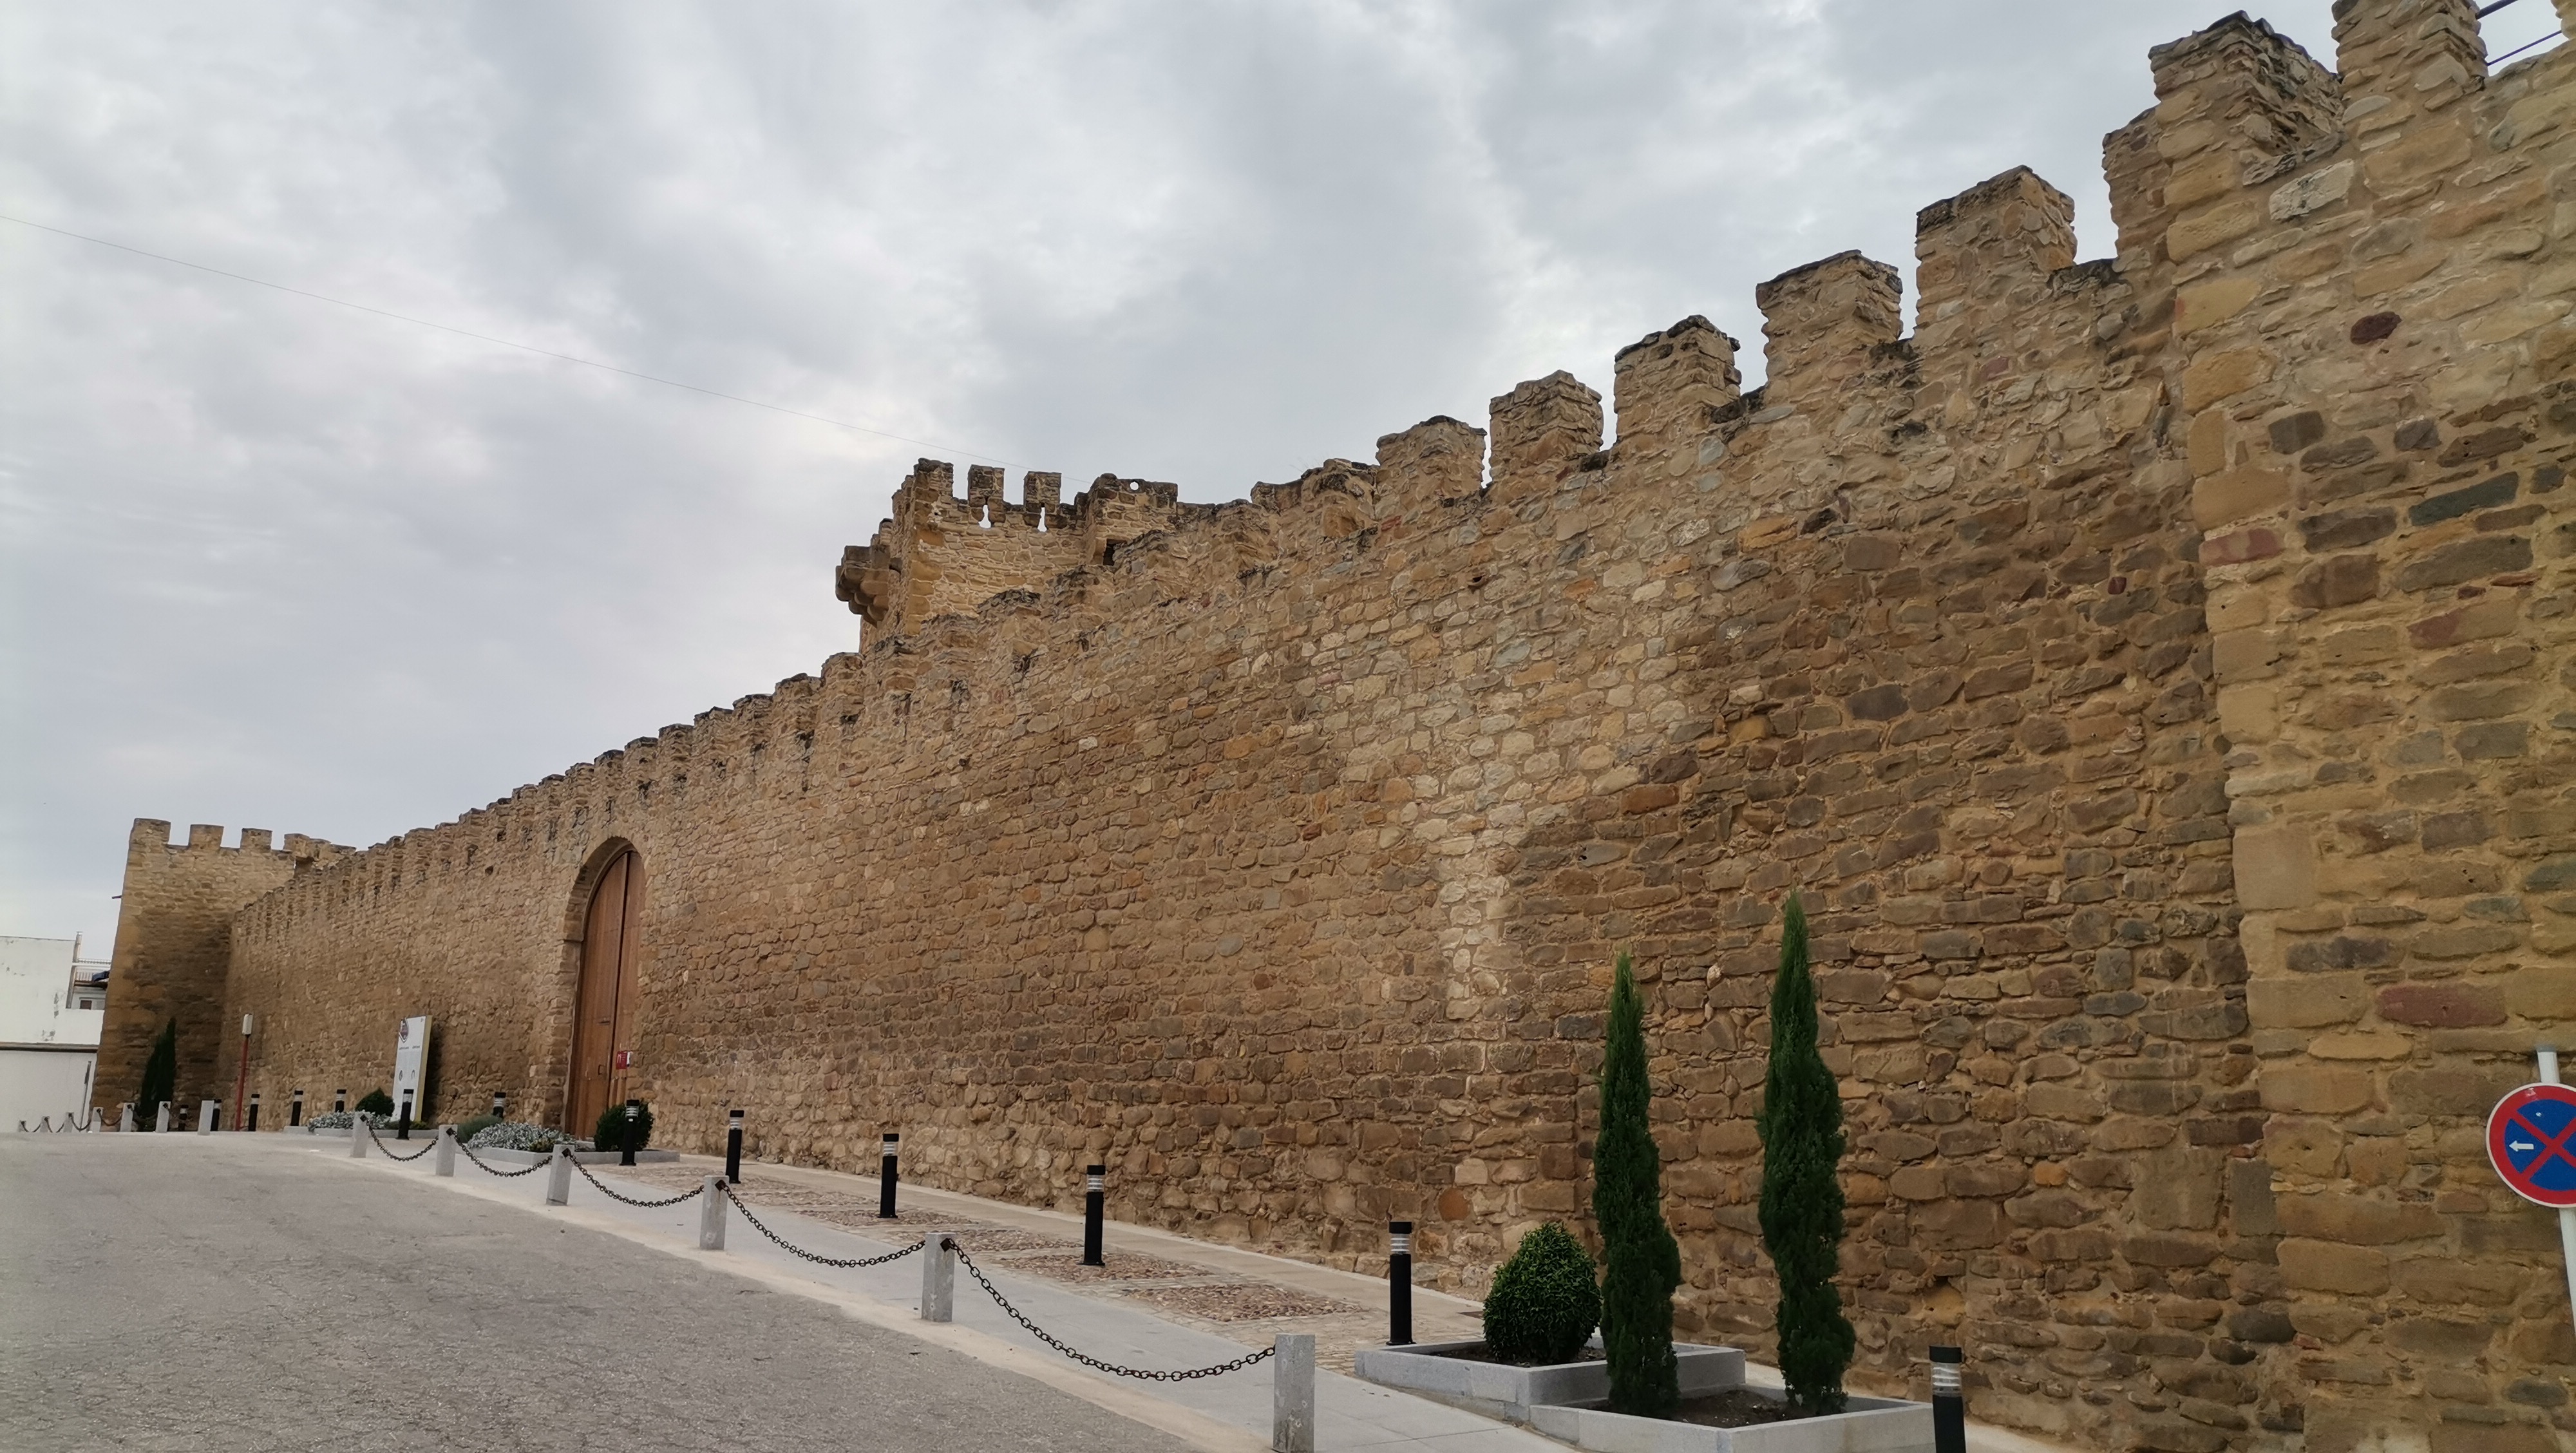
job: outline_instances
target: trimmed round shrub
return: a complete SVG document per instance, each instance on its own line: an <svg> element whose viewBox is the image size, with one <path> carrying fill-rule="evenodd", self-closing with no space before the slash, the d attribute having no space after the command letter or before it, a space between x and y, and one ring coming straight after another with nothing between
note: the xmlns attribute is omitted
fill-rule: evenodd
<svg viewBox="0 0 2576 1453"><path fill-rule="evenodd" d="M626 1148L627 1122L625 1104L619 1102L604 1109L595 1126L593 1143L599 1150L620 1151ZM634 1146L639 1150L649 1147L653 1121L650 1107L639 1103Z"/></svg>
<svg viewBox="0 0 2576 1453"><path fill-rule="evenodd" d="M369 1092L358 1101L355 1107L358 1111L369 1112L382 1116L391 1117L397 1108L390 1096L382 1087Z"/></svg>
<svg viewBox="0 0 2576 1453"><path fill-rule="evenodd" d="M1484 1302L1483 1322L1486 1347L1496 1358L1516 1362L1549 1364L1574 1361L1599 1323L1600 1299L1591 1257L1561 1223L1550 1220L1527 1234L1512 1257L1499 1270Z"/></svg>
<svg viewBox="0 0 2576 1453"><path fill-rule="evenodd" d="M488 1113L472 1117L454 1127L454 1133L460 1143L468 1143L483 1130L503 1122L498 1117Z"/></svg>

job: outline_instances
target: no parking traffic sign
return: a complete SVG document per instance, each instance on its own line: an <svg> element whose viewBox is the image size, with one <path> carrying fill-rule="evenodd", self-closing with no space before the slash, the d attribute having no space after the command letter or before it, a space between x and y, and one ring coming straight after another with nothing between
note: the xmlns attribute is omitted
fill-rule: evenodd
<svg viewBox="0 0 2576 1453"><path fill-rule="evenodd" d="M2510 1092L2499 1101L2488 1120L2487 1147L2496 1172L2515 1193L2542 1206L2561 1209L2576 1207L2576 1089L2556 1083L2533 1083Z"/></svg>

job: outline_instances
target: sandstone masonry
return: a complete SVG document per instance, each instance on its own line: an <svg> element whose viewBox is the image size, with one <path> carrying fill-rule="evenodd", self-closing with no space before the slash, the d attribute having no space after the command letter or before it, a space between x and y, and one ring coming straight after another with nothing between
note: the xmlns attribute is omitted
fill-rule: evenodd
<svg viewBox="0 0 2576 1453"><path fill-rule="evenodd" d="M133 1077L159 1012L260 1013L255 1088L376 1083L397 1016L438 1016L441 1114L469 1112L492 1090L560 1108L588 886L628 846L645 881L634 1081L674 1140L712 1150L739 1105L764 1156L855 1168L900 1129L912 1174L976 1193L1069 1204L1086 1161L1109 1162L1114 1213L1345 1266L1381 1266L1385 1218L1416 1218L1419 1274L1470 1291L1534 1221L1586 1218L1592 1092L1611 957L1633 949L1647 984L1670 1212L1685 1249L1682 1328L1763 1349L1774 1297L1755 1222L1763 1021L1780 899L1803 886L1851 1135L1846 1276L1866 1386L1912 1386L1927 1341L1971 1344L1978 1415L2109 1449L2513 1452L2570 1447L2576 1354L2550 1220L2497 1185L2479 1149L2483 1111L2576 1014L2576 47L2487 73L2467 0L2341 0L2334 72L2241 15L2152 53L2159 104L2106 140L2118 254L2078 264L2067 198L2019 169L1919 213L1914 332L1892 267L1848 252L1762 285L1767 384L1742 390L1735 340L1691 317L1620 352L1610 401L1563 372L1495 397L1484 429L1440 417L1222 506L1107 477L1063 508L1059 481L918 465L873 543L843 556L836 590L866 620L866 648L428 830L248 869L139 824L102 1083ZM166 959L164 998L126 992L127 946L198 944L213 921L231 942Z"/></svg>

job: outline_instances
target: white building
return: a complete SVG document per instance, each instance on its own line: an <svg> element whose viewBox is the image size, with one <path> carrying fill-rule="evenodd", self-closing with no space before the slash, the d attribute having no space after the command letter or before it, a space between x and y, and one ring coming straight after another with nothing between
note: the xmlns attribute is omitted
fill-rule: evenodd
<svg viewBox="0 0 2576 1453"><path fill-rule="evenodd" d="M79 1121L91 1115L96 1056L104 1017L106 964L80 959L78 941L0 936L0 1132L14 1132L22 1120L31 1127L48 1118L59 1127L67 1116Z"/></svg>

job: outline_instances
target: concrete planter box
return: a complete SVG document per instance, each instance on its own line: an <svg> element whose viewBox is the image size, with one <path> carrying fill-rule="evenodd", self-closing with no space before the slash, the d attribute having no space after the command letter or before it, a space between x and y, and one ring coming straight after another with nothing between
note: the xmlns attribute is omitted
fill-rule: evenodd
<svg viewBox="0 0 2576 1453"><path fill-rule="evenodd" d="M1606 1400L1609 1386L1606 1360L1589 1360L1546 1366L1524 1367L1439 1355L1475 1349L1480 1342L1466 1341L1358 1349L1353 1370L1363 1380L1424 1395L1491 1416L1529 1424L1535 1407L1545 1404L1576 1404ZM1680 1387L1684 1396L1721 1392L1743 1385L1745 1354L1734 1348L1692 1344L1675 1344Z"/></svg>
<svg viewBox="0 0 2576 1453"><path fill-rule="evenodd" d="M541 1164L552 1158L552 1153L498 1148L475 1148L474 1155L488 1163L506 1163L516 1165ZM577 1151L573 1158L581 1164L594 1166L619 1164L622 1156L620 1151ZM680 1157L678 1151L647 1149L636 1152L637 1164L676 1162Z"/></svg>
<svg viewBox="0 0 2576 1453"><path fill-rule="evenodd" d="M1715 1428L1609 1413L1596 1407L1542 1405L1532 1408L1531 1425L1540 1432L1594 1453L1934 1453L1932 1408L1926 1403L1852 1395L1845 1413L1746 1428ZM1780 1392L1754 1388L1755 1394L1779 1400ZM1684 1397L1692 1395L1685 1382Z"/></svg>

